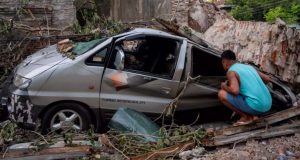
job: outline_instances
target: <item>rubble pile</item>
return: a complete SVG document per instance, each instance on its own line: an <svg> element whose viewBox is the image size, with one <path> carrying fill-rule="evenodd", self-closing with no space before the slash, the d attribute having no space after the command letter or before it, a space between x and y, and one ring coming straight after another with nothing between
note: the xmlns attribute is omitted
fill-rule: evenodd
<svg viewBox="0 0 300 160"><path fill-rule="evenodd" d="M284 160L288 159L291 160L295 160L300 158L299 145L300 135L296 134L295 136L287 137L281 137L263 141L259 141L255 140L249 141L244 145L237 145L234 147L223 147L218 150L214 151L208 153L202 152L202 154L197 154L199 149L197 150L190 150L183 152L179 155L182 160L190 159L197 160L213 160L217 159L232 160L239 160L241 159L246 160L250 159L255 160L269 160L267 159ZM188 158L187 153L190 153Z"/></svg>
<svg viewBox="0 0 300 160"><path fill-rule="evenodd" d="M261 70L277 76L282 80L294 85L299 86L300 82L300 44L300 34L299 30L288 27L286 23L279 19L273 24L269 24L265 22L238 21L223 11L221 11L212 4L205 3L201 0L194 0L188 4L183 2L179 6L186 9L176 13L176 21L178 25L187 27L196 32L194 34L221 50L230 49L237 53L238 59L245 62L251 62L259 66Z"/></svg>

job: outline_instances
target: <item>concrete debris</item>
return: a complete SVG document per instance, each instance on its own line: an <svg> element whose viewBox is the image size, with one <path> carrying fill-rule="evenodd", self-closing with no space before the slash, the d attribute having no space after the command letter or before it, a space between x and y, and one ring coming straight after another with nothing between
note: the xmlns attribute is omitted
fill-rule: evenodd
<svg viewBox="0 0 300 160"><path fill-rule="evenodd" d="M194 149L182 152L179 154L179 158L183 160L187 160L193 158L198 158L202 156L206 151L205 148L201 147L198 147L194 148Z"/></svg>
<svg viewBox="0 0 300 160"><path fill-rule="evenodd" d="M175 156L179 153L188 149L191 149L196 144L192 141L184 143L183 143L171 146L171 147L164 148L151 152L148 153L140 156L132 157L129 159L134 160L143 160L147 159L148 160L154 160L162 158L170 157L171 156ZM200 149L199 151L196 150L196 152L200 153Z"/></svg>
<svg viewBox="0 0 300 160"><path fill-rule="evenodd" d="M180 7L187 8L184 10L180 10L175 17L178 25L183 26L187 26L198 33L196 35L218 48L222 50L230 49L237 53L238 58L240 61L251 62L259 66L261 70L279 77L280 79L296 86L300 86L300 64L299 66L300 58L300 32L293 28L288 27L285 22L279 19L273 24L262 22L238 21L223 11L219 11L214 5L197 0L193 0L189 3L179 2L181 3Z"/></svg>
<svg viewBox="0 0 300 160"><path fill-rule="evenodd" d="M300 134L296 134L295 136L286 136L278 138L271 139L264 141L265 145L262 145L260 141L254 140L248 141L247 143L242 145L228 146L220 148L217 150L209 152L197 158L193 157L189 159L198 160L214 160L218 159L227 160L242 160L240 159L247 160L282 160L285 158L289 160L295 160L299 159L300 143Z"/></svg>
<svg viewBox="0 0 300 160"><path fill-rule="evenodd" d="M73 42L68 39L64 39L64 40L58 42L57 45L58 51L62 53L66 53L71 51L72 48L73 50L74 46Z"/></svg>

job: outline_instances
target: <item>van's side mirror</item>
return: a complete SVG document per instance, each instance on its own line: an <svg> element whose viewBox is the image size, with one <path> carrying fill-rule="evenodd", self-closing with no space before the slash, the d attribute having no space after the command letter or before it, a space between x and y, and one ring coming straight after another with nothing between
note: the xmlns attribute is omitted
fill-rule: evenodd
<svg viewBox="0 0 300 160"><path fill-rule="evenodd" d="M124 68L125 56L124 52L120 47L116 47L117 52L116 55L114 63L115 68L118 70L123 70Z"/></svg>

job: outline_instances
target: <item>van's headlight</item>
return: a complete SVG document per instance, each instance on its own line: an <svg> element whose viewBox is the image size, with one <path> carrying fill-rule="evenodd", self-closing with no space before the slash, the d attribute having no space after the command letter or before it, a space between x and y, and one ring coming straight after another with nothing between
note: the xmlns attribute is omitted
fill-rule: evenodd
<svg viewBox="0 0 300 160"><path fill-rule="evenodd" d="M31 80L27 78L23 77L19 75L15 75L14 80L13 79L14 86L18 87L16 88L24 89L28 88L31 82Z"/></svg>

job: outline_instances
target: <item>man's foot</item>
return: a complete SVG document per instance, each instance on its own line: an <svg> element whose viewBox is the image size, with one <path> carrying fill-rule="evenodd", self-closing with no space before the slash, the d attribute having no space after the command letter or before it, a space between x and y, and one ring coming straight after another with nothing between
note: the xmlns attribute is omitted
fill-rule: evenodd
<svg viewBox="0 0 300 160"><path fill-rule="evenodd" d="M250 124L254 121L239 121L233 124L234 127L246 125Z"/></svg>
<svg viewBox="0 0 300 160"><path fill-rule="evenodd" d="M254 116L253 117L253 121L257 121L259 118L260 117Z"/></svg>
<svg viewBox="0 0 300 160"><path fill-rule="evenodd" d="M235 124L234 122L233 126L239 126L251 124L252 122L258 119L258 117L254 116L247 116L245 117L241 117L240 120L238 120Z"/></svg>

